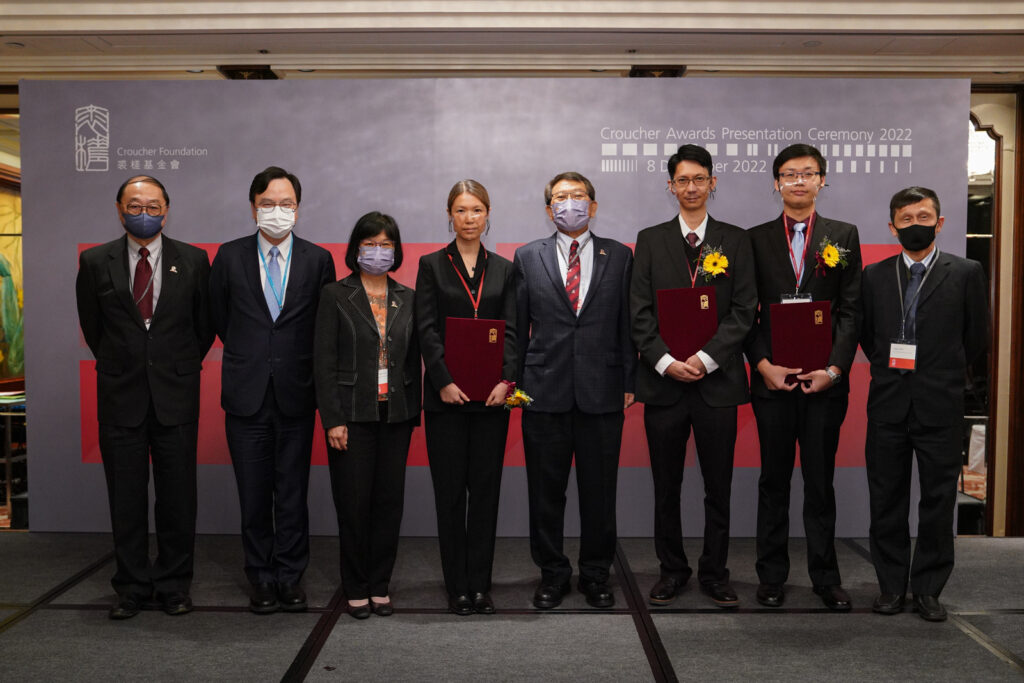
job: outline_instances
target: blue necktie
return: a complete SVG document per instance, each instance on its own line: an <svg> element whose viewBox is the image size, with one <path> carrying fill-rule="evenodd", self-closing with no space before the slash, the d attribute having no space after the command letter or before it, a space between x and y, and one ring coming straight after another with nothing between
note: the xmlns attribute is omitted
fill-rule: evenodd
<svg viewBox="0 0 1024 683"><path fill-rule="evenodd" d="M904 330L904 337L908 340L916 340L916 313L918 302L918 292L922 281L925 268L922 263L914 263L910 268L910 277L906 289L904 300L908 308L905 321Z"/></svg>
<svg viewBox="0 0 1024 683"><path fill-rule="evenodd" d="M278 303L278 298L275 294L275 289L283 295L280 268L278 260L279 251L277 247L273 245L269 252L269 258L266 262L266 281L264 287L264 294L272 318L275 322L280 313L280 307Z"/></svg>
<svg viewBox="0 0 1024 683"><path fill-rule="evenodd" d="M798 288L802 279L804 265L803 256L805 241L804 231L807 223L801 222L793 224L793 234L791 242L792 254L792 262L796 279Z"/></svg>

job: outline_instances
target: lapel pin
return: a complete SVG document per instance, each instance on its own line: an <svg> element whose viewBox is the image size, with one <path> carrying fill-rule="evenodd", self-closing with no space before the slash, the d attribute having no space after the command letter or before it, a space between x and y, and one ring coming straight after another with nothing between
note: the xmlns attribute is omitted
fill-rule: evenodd
<svg viewBox="0 0 1024 683"><path fill-rule="evenodd" d="M178 272L176 266L174 266L172 265L169 270L171 273L175 273L176 274Z"/></svg>
<svg viewBox="0 0 1024 683"><path fill-rule="evenodd" d="M392 302L391 300L391 307L397 309L398 307L397 302L393 300Z"/></svg>
<svg viewBox="0 0 1024 683"><path fill-rule="evenodd" d="M606 252L603 248L599 250L599 255L604 256L608 255L607 254Z"/></svg>

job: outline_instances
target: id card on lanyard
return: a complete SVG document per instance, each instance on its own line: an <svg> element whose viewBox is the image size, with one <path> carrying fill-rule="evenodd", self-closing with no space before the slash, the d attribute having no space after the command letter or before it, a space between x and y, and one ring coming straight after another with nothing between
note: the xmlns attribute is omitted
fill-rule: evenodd
<svg viewBox="0 0 1024 683"><path fill-rule="evenodd" d="M937 247L931 262L925 272L917 289L909 300L904 301L904 293L900 276L899 265L902 255L896 260L896 276L900 305L900 327L898 336L891 341L888 367L899 370L916 371L916 339L906 339L906 330L907 314L917 303L925 282L936 262L939 254Z"/></svg>

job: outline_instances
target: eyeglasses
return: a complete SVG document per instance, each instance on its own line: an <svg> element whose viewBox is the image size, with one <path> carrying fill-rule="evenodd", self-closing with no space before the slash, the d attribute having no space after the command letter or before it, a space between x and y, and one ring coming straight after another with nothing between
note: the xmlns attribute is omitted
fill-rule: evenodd
<svg viewBox="0 0 1024 683"><path fill-rule="evenodd" d="M708 176L699 175L691 178L683 176L677 177L669 182L678 189L684 189L689 186L691 182L698 188L703 188L708 184L711 178Z"/></svg>
<svg viewBox="0 0 1024 683"><path fill-rule="evenodd" d="M162 215L166 208L160 204L143 205L135 203L129 203L125 208L126 213L133 216L138 216L144 211L150 216L154 217Z"/></svg>
<svg viewBox="0 0 1024 683"><path fill-rule="evenodd" d="M793 182L799 180L810 180L821 175L821 171L788 171L779 173L779 179L789 182Z"/></svg>
<svg viewBox="0 0 1024 683"><path fill-rule="evenodd" d="M585 201L590 199L589 195L585 192L579 191L581 192L567 193L564 192L552 195L551 200L555 203L561 203L571 198L576 201Z"/></svg>
<svg viewBox="0 0 1024 683"><path fill-rule="evenodd" d="M296 211L298 204L295 202L290 200L286 200L280 203L266 202L261 202L257 207L258 210L262 212L269 212L278 207L287 212L292 212Z"/></svg>
<svg viewBox="0 0 1024 683"><path fill-rule="evenodd" d="M395 243L391 241L373 242L375 241L364 241L359 244L360 247L380 247L386 249L395 249Z"/></svg>

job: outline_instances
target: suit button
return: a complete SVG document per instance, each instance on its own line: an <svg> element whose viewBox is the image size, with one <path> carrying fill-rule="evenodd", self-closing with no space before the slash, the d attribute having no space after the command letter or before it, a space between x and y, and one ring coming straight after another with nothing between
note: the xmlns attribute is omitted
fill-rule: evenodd
<svg viewBox="0 0 1024 683"><path fill-rule="evenodd" d="M150 333L147 335L148 339L152 340L153 338L153 337L152 333Z"/></svg>
<svg viewBox="0 0 1024 683"><path fill-rule="evenodd" d="M154 363L152 362L154 361L150 360L148 362L148 366L152 367Z"/></svg>

